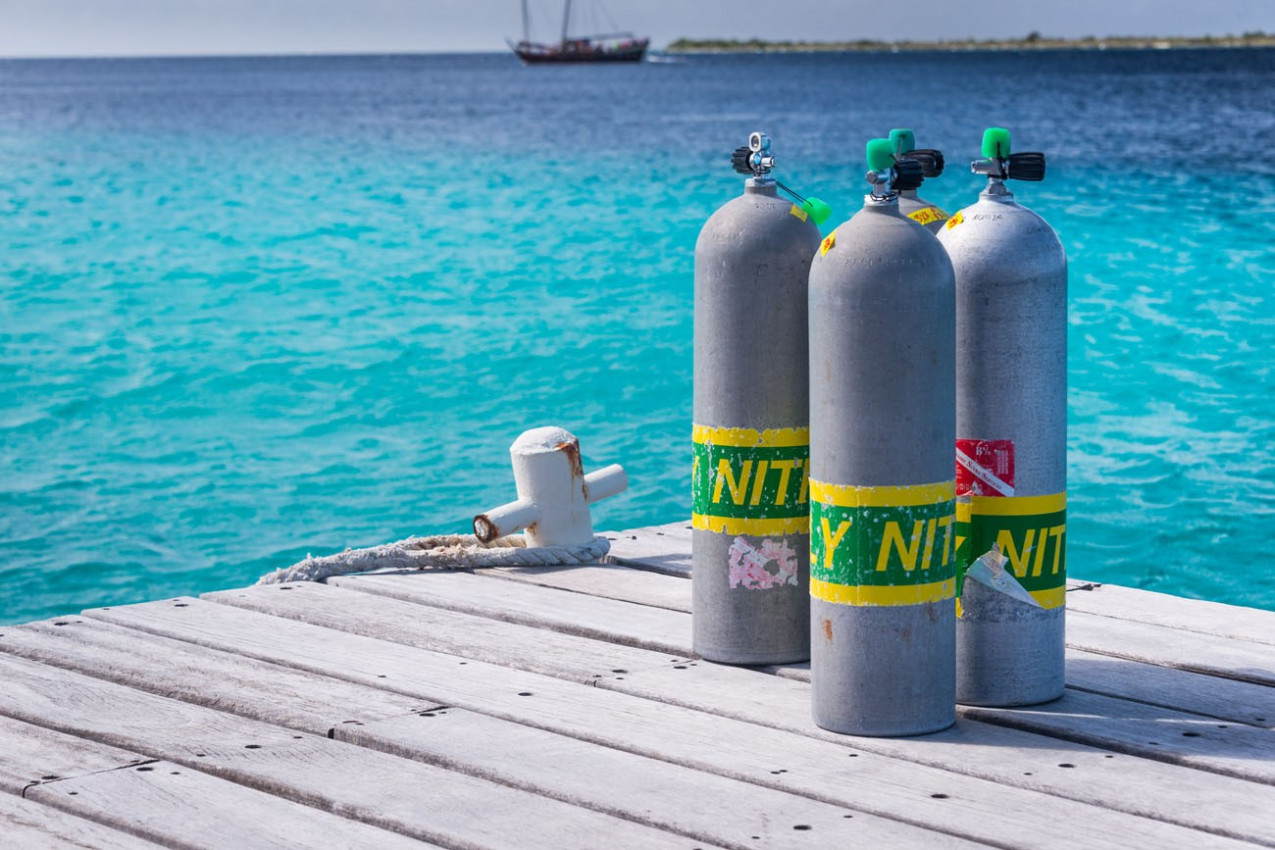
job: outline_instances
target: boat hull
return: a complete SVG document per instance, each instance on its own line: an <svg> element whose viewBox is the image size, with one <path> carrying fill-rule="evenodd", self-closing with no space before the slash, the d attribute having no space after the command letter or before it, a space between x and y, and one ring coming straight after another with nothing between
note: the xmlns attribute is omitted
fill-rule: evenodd
<svg viewBox="0 0 1275 850"><path fill-rule="evenodd" d="M604 47L586 43L570 43L564 46L518 44L513 46L513 51L524 64L557 64L641 62L649 45L649 40L642 39L613 47Z"/></svg>

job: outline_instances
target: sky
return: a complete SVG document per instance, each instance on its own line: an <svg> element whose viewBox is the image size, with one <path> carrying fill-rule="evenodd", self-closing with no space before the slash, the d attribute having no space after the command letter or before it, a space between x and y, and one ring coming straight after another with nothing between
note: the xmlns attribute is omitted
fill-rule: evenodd
<svg viewBox="0 0 1275 850"><path fill-rule="evenodd" d="M90 56L491 51L504 49L504 38L521 34L519 0L0 0L0 56ZM610 28L609 17L619 28L650 36L658 48L680 37L705 37L816 40L980 38L1024 36L1033 31L1060 37L1127 35L1224 35L1259 30L1275 34L1275 0L990 0L915 0L893 5L856 0L577 0L583 32ZM531 0L535 38L556 39L562 4L557 0Z"/></svg>

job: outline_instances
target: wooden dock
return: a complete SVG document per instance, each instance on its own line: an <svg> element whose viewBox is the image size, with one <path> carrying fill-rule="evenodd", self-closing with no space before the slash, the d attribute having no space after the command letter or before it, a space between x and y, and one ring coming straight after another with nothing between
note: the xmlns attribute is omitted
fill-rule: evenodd
<svg viewBox="0 0 1275 850"><path fill-rule="evenodd" d="M698 661L690 653L690 527L682 523L614 534L608 565L369 575L316 584L272 585L87 612L0 630L0 847L538 848L1037 847L1181 848L1275 846L1275 613L1073 581L1068 592L1068 689L1061 701L1025 710L961 708L955 728L910 739L851 738L821 731L810 722L808 667L737 669Z"/></svg>

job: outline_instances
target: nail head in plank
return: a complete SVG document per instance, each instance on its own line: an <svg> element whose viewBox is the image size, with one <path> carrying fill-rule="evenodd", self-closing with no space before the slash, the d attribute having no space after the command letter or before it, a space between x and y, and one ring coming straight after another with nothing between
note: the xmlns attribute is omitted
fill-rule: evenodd
<svg viewBox="0 0 1275 850"><path fill-rule="evenodd" d="M67 735L7 717L0 717L0 791L20 795L29 787L41 783L138 764L148 759L144 756L81 738Z"/></svg>

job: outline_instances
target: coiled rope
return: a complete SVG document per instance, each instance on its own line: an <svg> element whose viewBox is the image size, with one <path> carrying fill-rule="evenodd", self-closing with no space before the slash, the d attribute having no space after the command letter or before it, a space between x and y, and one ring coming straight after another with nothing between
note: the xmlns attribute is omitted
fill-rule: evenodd
<svg viewBox="0 0 1275 850"><path fill-rule="evenodd" d="M480 543L474 535L438 535L426 537L413 537L393 543L362 549L350 549L335 555L316 558L309 556L295 565L268 573L258 580L257 585L304 581L322 581L333 576L384 569L459 570L493 567L570 565L595 563L609 551L610 541L600 535L584 546L527 547L525 538L519 535L506 536L487 544Z"/></svg>

